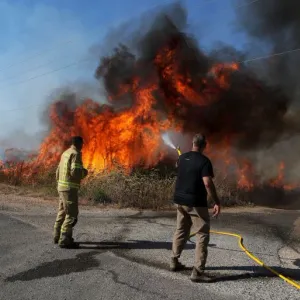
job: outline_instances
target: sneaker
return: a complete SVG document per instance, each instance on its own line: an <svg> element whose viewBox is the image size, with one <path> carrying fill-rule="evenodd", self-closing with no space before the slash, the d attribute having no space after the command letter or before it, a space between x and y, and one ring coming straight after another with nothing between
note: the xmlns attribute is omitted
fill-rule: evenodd
<svg viewBox="0 0 300 300"><path fill-rule="evenodd" d="M59 247L65 249L79 249L80 247L79 243L73 242L69 244L59 244Z"/></svg>
<svg viewBox="0 0 300 300"><path fill-rule="evenodd" d="M192 280L190 281L197 282L201 282L205 283L204 282L208 283L212 282L214 278L205 274L204 271L200 272L195 268L194 267L190 278Z"/></svg>
<svg viewBox="0 0 300 300"><path fill-rule="evenodd" d="M182 264L178 261L178 258L172 258L171 261L170 266L170 270L174 272L176 271L183 270L187 267L186 266Z"/></svg>

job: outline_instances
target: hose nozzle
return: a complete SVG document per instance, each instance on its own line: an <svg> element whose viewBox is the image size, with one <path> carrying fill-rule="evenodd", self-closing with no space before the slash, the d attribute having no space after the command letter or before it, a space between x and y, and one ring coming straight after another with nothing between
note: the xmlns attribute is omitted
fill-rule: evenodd
<svg viewBox="0 0 300 300"><path fill-rule="evenodd" d="M181 154L182 154L179 146L176 147L176 149L179 157Z"/></svg>

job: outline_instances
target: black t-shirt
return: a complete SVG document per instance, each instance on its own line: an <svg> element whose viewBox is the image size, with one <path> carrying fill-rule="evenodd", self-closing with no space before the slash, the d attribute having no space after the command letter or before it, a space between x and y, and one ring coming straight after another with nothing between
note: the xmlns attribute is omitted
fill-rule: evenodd
<svg viewBox="0 0 300 300"><path fill-rule="evenodd" d="M207 207L207 192L203 181L203 177L214 177L213 168L210 160L205 156L199 152L191 151L180 155L178 162L178 173L176 182L174 198L174 202L177 204L193 207Z"/></svg>

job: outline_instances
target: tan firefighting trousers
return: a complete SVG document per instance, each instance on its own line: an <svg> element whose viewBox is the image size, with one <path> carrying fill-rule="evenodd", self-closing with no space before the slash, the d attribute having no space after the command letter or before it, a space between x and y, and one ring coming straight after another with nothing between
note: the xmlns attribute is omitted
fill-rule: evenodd
<svg viewBox="0 0 300 300"><path fill-rule="evenodd" d="M207 251L209 240L210 221L209 216L208 208L204 207L190 207L179 205L177 205L177 228L174 235L172 249L172 257L179 258L189 237L191 231L191 227L193 226L193 230L196 234L195 264L194 267L200 272L204 270L207 258Z"/></svg>
<svg viewBox="0 0 300 300"><path fill-rule="evenodd" d="M73 239L72 240L73 227L77 224L78 210L78 189L71 189L68 191L59 192L59 201L58 212L54 227L54 238L59 238L59 244L66 245L72 243Z"/></svg>

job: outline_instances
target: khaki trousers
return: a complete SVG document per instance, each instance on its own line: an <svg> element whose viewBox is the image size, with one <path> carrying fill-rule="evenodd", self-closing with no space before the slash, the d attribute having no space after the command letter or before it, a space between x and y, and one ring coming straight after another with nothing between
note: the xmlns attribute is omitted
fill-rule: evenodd
<svg viewBox="0 0 300 300"><path fill-rule="evenodd" d="M68 244L72 243L73 237L72 239L73 227L77 224L78 210L78 189L72 189L69 191L59 192L59 201L58 212L55 223L54 228L54 237L59 239L59 244Z"/></svg>
<svg viewBox="0 0 300 300"><path fill-rule="evenodd" d="M172 253L173 251L172 258L179 258L190 235L192 226L193 226L193 233L196 233L195 265L193 266L200 272L204 270L207 258L207 251L209 240L210 221L208 209L207 207L190 207L179 205L177 205L177 228L173 238Z"/></svg>

